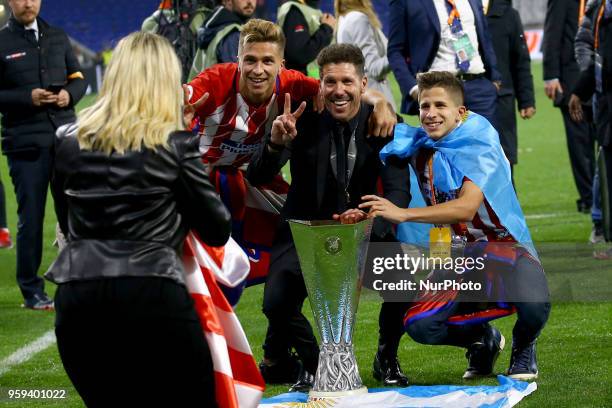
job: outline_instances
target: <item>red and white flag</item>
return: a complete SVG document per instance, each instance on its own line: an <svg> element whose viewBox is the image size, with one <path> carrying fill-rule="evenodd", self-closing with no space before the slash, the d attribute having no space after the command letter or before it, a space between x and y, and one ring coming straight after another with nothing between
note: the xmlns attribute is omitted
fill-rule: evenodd
<svg viewBox="0 0 612 408"><path fill-rule="evenodd" d="M217 280L230 288L239 285L249 273L249 261L244 252L232 238L224 247L210 247L200 242L191 232L185 240L183 259L186 273L185 279L187 287L195 303L195 309L200 319L213 360L216 400L220 408L248 408L257 406L263 394L265 384L254 359L246 336L235 313L218 286Z"/></svg>

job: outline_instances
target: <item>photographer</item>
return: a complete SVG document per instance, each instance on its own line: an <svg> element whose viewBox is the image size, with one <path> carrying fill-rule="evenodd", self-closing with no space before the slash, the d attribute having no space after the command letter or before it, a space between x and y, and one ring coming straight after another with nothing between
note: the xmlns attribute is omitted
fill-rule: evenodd
<svg viewBox="0 0 612 408"><path fill-rule="evenodd" d="M47 192L53 160L53 147L55 130L60 126L75 120L74 107L84 94L87 86L67 36L62 30L51 26L38 17L42 0L9 0L8 4L12 12L9 22L0 32L0 112L2 116L2 151L7 157L18 205L17 260L17 280L24 298L24 307L37 310L53 309L53 304L44 291L44 282L37 274L42 255L43 222Z"/></svg>

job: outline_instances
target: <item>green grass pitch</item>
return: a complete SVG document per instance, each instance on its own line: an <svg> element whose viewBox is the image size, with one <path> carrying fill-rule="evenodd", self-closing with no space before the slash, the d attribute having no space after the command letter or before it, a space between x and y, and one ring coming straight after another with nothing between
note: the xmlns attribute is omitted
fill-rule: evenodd
<svg viewBox="0 0 612 408"><path fill-rule="evenodd" d="M530 122L518 119L519 139L519 161L515 176L519 197L537 247L546 248L550 255L542 257L545 269L567 279L587 277L595 279L605 278L600 285L604 294L598 297L581 296L578 301L554 301L550 319L539 340L538 351L540 374L537 391L519 404L524 407L601 407L612 406L612 382L610 371L612 364L612 302L604 293L611 288L612 262L593 261L586 243L590 230L590 216L576 212L575 203L577 196L569 165L565 136L560 112L544 97L540 63L533 63L533 70L536 86L537 114ZM82 403L64 371L54 344L23 364L15 366L0 376L0 406L15 407L81 407ZM17 350L53 328L54 313L26 311L20 307L22 300L15 281L15 249L0 251L0 373L5 359ZM463 350L450 347L436 347L419 345L405 336L400 347L400 361L412 384L462 384L461 376L466 366ZM361 376L368 387L379 387L371 373L371 364L376 348L379 304L371 299L360 303L354 340ZM266 321L261 311L262 285L245 291L237 310L257 361L262 357L261 345L265 335ZM4 399L7 389L67 389L67 400L33 400L11 401ZM49 197L45 225L45 245L41 273L47 269L57 254L53 246L55 217ZM6 189L9 226L14 236L16 229L16 204L5 157L0 157L0 176ZM514 317L495 321L509 341ZM496 371L501 373L508 367L509 344L496 364ZM287 386L270 386L265 395L270 396L286 391ZM495 384L495 379L486 379L474 384ZM47 283L47 290L51 295L55 290L54 285ZM79 106L90 104L93 98L87 97ZM310 317L309 306L304 306L305 313ZM570 289L579 292L579 284ZM396 99L400 93L395 86ZM414 117L408 120L414 125Z"/></svg>

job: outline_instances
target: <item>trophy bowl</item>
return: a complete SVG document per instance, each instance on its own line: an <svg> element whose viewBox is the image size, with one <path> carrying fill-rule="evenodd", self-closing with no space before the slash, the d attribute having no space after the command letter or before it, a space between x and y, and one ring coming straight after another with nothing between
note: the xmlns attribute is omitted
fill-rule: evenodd
<svg viewBox="0 0 612 408"><path fill-rule="evenodd" d="M367 389L362 383L353 349L352 338L371 228L371 219L354 224L341 224L335 221L311 221L289 220L291 229L311 307L321 339L319 360L313 388L309 394L309 401L363 393L367 393Z"/></svg>

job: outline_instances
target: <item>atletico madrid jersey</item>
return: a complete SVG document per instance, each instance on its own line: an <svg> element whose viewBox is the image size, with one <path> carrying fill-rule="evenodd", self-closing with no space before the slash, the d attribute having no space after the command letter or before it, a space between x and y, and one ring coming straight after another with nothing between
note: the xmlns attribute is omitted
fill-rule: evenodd
<svg viewBox="0 0 612 408"><path fill-rule="evenodd" d="M468 242L484 241L497 242L515 242L515 240L509 232L502 224L489 203L485 198L471 221L463 223L459 223L451 225L455 233L466 237ZM434 151L430 149L421 149L417 155L412 158L412 165L415 170L421 191L428 205L433 205L431 186L432 185L429 165ZM436 203L443 203L457 198L460 190L448 192L438 191L434 186ZM470 181L466 176L463 181Z"/></svg>
<svg viewBox="0 0 612 408"><path fill-rule="evenodd" d="M190 99L192 103L200 99L204 93L209 92L209 97L196 114L198 131L200 135L200 150L203 156L203 160L216 166L239 166L248 162L253 154L260 148L264 135L270 131L272 123L283 109L285 93L289 93L293 101L308 100L318 93L319 82L315 79L307 77L299 72L282 68L277 76L273 94L269 100L258 106L251 105L239 94L239 72L237 63L226 63L215 65L203 71L189 83L191 90Z"/></svg>

